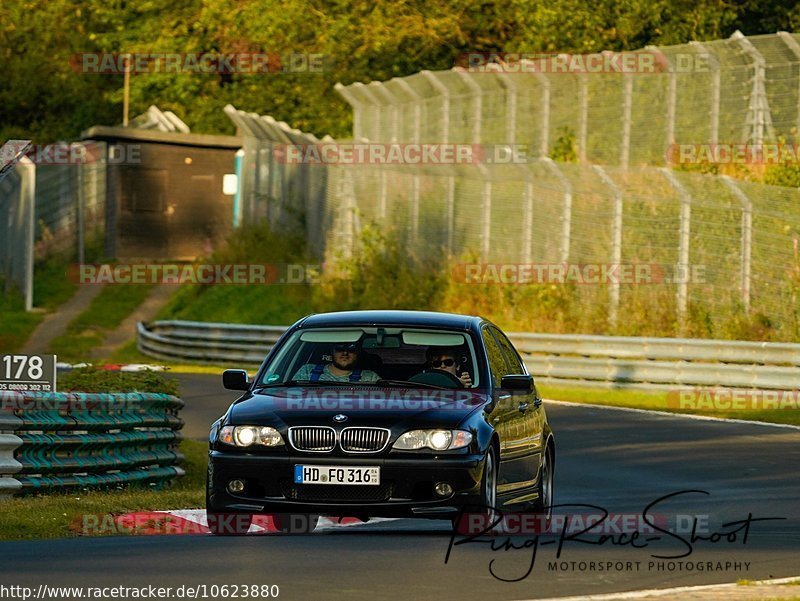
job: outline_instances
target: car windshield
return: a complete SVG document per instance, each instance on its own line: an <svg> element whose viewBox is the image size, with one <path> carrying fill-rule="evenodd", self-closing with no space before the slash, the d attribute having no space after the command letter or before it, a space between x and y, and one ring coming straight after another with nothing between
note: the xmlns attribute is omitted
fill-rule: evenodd
<svg viewBox="0 0 800 601"><path fill-rule="evenodd" d="M295 331L283 344L267 366L259 382L260 386L310 385L344 383L358 385L374 384L385 385L449 388L471 388L479 385L479 376L472 337L464 331L376 327L326 328L303 329Z"/></svg>

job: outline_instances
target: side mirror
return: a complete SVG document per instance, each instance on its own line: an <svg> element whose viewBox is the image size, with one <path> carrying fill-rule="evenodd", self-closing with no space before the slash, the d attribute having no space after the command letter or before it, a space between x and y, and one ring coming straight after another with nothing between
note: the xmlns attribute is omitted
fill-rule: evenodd
<svg viewBox="0 0 800 601"><path fill-rule="evenodd" d="M520 393L527 394L532 392L533 388L533 379L531 375L525 374L509 374L501 377L501 388L507 390L511 391L511 393Z"/></svg>
<svg viewBox="0 0 800 601"><path fill-rule="evenodd" d="M249 390L248 375L245 370L233 369L225 370L222 377L224 389L244 391Z"/></svg>

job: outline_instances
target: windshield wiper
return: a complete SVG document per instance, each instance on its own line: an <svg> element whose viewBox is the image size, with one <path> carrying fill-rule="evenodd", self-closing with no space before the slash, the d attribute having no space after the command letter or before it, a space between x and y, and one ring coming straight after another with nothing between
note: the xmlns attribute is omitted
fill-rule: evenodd
<svg viewBox="0 0 800 601"><path fill-rule="evenodd" d="M449 388L421 382L414 382L402 380L387 380L381 379L371 383L376 385L388 387L418 388L448 390L451 388Z"/></svg>

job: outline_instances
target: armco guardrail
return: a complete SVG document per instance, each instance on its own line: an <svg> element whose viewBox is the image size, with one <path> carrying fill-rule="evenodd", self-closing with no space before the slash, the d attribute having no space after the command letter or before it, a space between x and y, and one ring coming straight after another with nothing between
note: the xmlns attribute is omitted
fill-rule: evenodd
<svg viewBox="0 0 800 601"><path fill-rule="evenodd" d="M511 333L510 337L537 381L545 383L633 388L671 389L677 386L706 386L754 389L800 390L800 344L768 343L737 341L661 338L614 337L576 335ZM165 360L210 362L230 364L259 364L287 327L175 321L159 321L138 326L138 347L143 353Z"/></svg>
<svg viewBox="0 0 800 601"><path fill-rule="evenodd" d="M129 483L160 484L184 473L178 464L184 459L177 449L183 422L177 413L184 403L176 396L154 393L31 393L2 391L0 398L0 495L19 494L88 487L97 488Z"/></svg>

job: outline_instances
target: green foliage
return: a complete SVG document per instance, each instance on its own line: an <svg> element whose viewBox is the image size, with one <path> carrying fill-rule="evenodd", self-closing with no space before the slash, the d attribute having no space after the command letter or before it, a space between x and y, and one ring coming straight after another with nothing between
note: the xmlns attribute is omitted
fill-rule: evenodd
<svg viewBox="0 0 800 601"><path fill-rule="evenodd" d="M178 396L179 391L179 383L177 379L165 377L158 372L150 370L135 372L126 372L106 370L93 366L78 368L59 375L58 388L60 392L81 392L94 393L117 392L132 392L165 393Z"/></svg>
<svg viewBox="0 0 800 601"><path fill-rule="evenodd" d="M558 136L550 153L550 157L556 161L573 163L578 162L578 157L576 147L576 138L574 132L567 126L558 129Z"/></svg>
<svg viewBox="0 0 800 601"><path fill-rule="evenodd" d="M176 112L198 133L233 133L233 126L221 110L227 102L247 111L267 113L312 133L346 137L351 130L351 110L333 89L335 82L384 80L428 69L449 69L463 53L487 51L534 52L582 52L638 49L650 44L672 44L728 37L737 27L747 35L795 29L800 23L800 8L779 1L726 3L715 0L637 0L621 3L615 1L557 0L547 3L518 0L507 3L489 3L479 0L321 1L242 0L236 3L205 0L179 0L166 5L148 0L109 3L96 0L50 0L46 2L13 2L4 7L0 40L0 138L32 138L39 142L76 137L84 129L95 124L119 124L122 119L122 75L83 74L71 58L82 52L203 53L264 52L287 56L293 53L323 54L324 73L235 74L227 79L215 74L138 73L131 78L131 116L143 112L151 103Z"/></svg>
<svg viewBox="0 0 800 601"><path fill-rule="evenodd" d="M354 256L349 259L339 258L334 268L329 270L320 283L314 290L314 305L328 311L358 309L435 309L436 299L444 285L444 266L436 254L429 258L408 247L396 231L387 232L368 225L359 237Z"/></svg>

